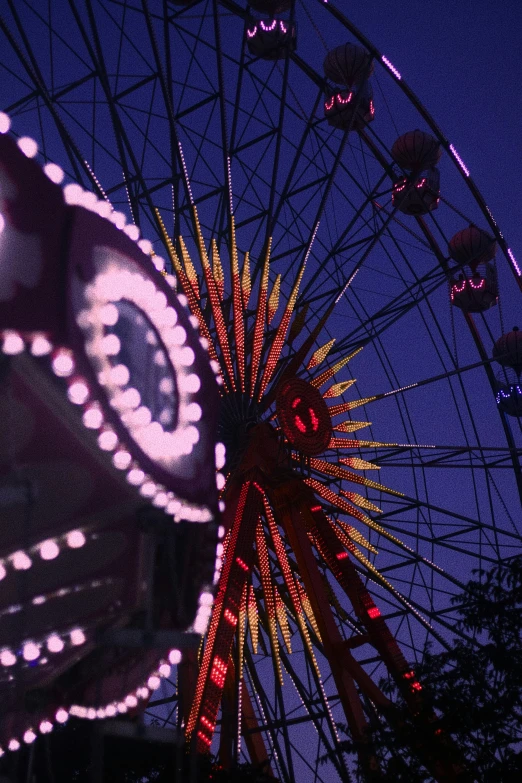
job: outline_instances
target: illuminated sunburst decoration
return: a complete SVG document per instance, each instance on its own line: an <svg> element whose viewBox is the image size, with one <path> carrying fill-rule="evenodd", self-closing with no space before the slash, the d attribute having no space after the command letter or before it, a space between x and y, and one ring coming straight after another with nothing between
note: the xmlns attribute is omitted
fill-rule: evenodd
<svg viewBox="0 0 522 783"><path fill-rule="evenodd" d="M376 397L326 404L343 396L356 381L336 378L360 348L323 370L334 339L318 347L316 341L333 309L333 304L308 337L297 339L305 324L304 310L295 311L299 287L305 271L306 257L291 287L278 322L276 316L282 302L281 275L277 275L270 291L270 241L264 258L259 282L254 284L247 252L240 270L233 217L230 221L230 294L215 240L208 257L196 209L192 206L200 268L199 274L181 236L177 252L157 210L156 215L173 265L222 382L221 440L227 447L218 446L218 482L225 505L224 520L226 534L216 567L217 594L201 658L195 693L185 694L187 735L202 753L210 747L224 690L229 683L237 687L244 714L253 715L248 693L242 685L244 650L248 630L253 651L257 653L259 615L264 616L279 679L283 679L278 628L287 651L291 653L291 636L287 612L291 613L321 683L311 637L318 638L329 661L346 717L356 738L364 737L365 722L355 685L379 704L388 702L344 644L338 629L331 608L340 603L319 572L318 561L324 562L351 603L356 618L414 712L418 713L422 690L355 567L355 560L414 614L422 618L367 558L378 553L364 533L369 528L408 552L413 551L368 515L381 513L379 507L353 489L353 485L401 497L401 493L364 476L361 472L379 467L357 456L360 447L388 447L394 444L355 439L351 434L370 425L345 416ZM271 562L276 562L282 578L276 581ZM307 372L309 381L297 376Z"/></svg>

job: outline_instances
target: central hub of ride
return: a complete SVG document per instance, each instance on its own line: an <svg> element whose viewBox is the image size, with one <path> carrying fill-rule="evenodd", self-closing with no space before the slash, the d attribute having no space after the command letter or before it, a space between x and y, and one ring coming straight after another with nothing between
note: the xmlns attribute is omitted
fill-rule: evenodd
<svg viewBox="0 0 522 783"><path fill-rule="evenodd" d="M327 448L332 436L332 427L330 414L326 403L318 389L311 384L299 378L292 378L283 382L278 392L276 401L277 409L277 415L284 433L293 448L308 456L320 454Z"/></svg>

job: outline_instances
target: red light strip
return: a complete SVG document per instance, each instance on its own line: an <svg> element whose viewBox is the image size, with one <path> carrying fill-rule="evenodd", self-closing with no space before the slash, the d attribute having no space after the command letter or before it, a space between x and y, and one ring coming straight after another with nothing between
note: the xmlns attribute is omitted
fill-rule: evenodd
<svg viewBox="0 0 522 783"><path fill-rule="evenodd" d="M264 393L271 379L277 365L285 340L288 328L297 298L300 285L305 270L306 258L300 269L295 282L284 312L278 327L269 352L261 382L260 390L258 396L258 402L262 399Z"/></svg>
<svg viewBox="0 0 522 783"><path fill-rule="evenodd" d="M259 289L254 329L251 364L250 397L254 396L263 344L264 334L264 325L267 302L268 281L270 261L270 255L272 239L269 238Z"/></svg>
<svg viewBox="0 0 522 783"><path fill-rule="evenodd" d="M251 559L253 552L253 544L258 517L257 493L251 494L251 482L247 481L242 485L238 500L224 562L197 683L195 696L187 723L187 735L190 736L201 723L200 716L205 715L206 719L215 724L221 698L224 681L223 665L228 661L234 636L245 583L250 569L246 561ZM198 731L197 735L203 744L197 747L203 752L208 749L208 744L200 737ZM208 730L203 735L208 738Z"/></svg>
<svg viewBox="0 0 522 783"><path fill-rule="evenodd" d="M283 542L271 508L267 497L264 495L264 509L275 551L292 604L295 617L297 620L303 640L309 652L317 673L319 677L319 671L313 650L309 634L304 617L304 611L300 596L294 575L289 563L285 547Z"/></svg>
<svg viewBox="0 0 522 783"><path fill-rule="evenodd" d="M277 634L276 619L276 611L273 579L270 568L268 553L264 532L261 522L258 522L256 530L256 546L262 585L267 613L268 624L272 650L273 655L276 662L276 666L280 683L283 684L282 670L279 653L279 642Z"/></svg>

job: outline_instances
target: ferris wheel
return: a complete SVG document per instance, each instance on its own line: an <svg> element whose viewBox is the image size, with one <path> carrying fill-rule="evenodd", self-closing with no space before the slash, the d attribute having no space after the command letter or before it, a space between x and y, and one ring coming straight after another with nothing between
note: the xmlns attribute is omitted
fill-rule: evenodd
<svg viewBox="0 0 522 783"><path fill-rule="evenodd" d="M200 752L214 751L225 766L244 758L266 765L279 781L350 779L350 762L341 751L338 724L348 724L353 737L360 740L374 710L386 713L390 706L378 683L383 676L394 679L413 712L422 712L422 686L414 672L427 644L443 650L452 639L457 608L452 602L474 570L520 552L516 510L522 494L520 340L502 309L502 289L521 286L522 271L458 151L409 88L401 73L332 3L321 0L254 0L248 5L230 0L77 1L48 4L9 2L1 23L4 109L38 142L41 160L61 163L70 180L93 192L152 242L153 252L166 256L208 351L221 388L219 471L224 533L215 573L216 596L208 630L199 653L189 653L148 703L147 716L180 729ZM494 343L503 368L491 362Z"/></svg>

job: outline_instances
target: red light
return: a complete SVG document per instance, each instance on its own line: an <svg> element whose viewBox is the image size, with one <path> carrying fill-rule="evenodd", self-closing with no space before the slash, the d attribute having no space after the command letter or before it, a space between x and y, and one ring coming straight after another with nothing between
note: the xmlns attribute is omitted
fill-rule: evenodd
<svg viewBox="0 0 522 783"><path fill-rule="evenodd" d="M210 746L212 740L205 735L202 731L198 731L197 735L199 739L203 741L207 746Z"/></svg>
<svg viewBox="0 0 522 783"><path fill-rule="evenodd" d="M246 572L250 571L249 570L249 568L246 564L240 557L236 557L236 561L241 568Z"/></svg>
<svg viewBox="0 0 522 783"><path fill-rule="evenodd" d="M301 398L298 397L294 399L291 405L291 406L294 410L301 402Z"/></svg>
<svg viewBox="0 0 522 783"><path fill-rule="evenodd" d="M337 554L336 557L338 560L342 560L348 558L348 553L344 551Z"/></svg>
<svg viewBox="0 0 522 783"><path fill-rule="evenodd" d="M295 417L295 424L299 430L300 432L305 433L307 432L307 429L301 418L297 415Z"/></svg>
<svg viewBox="0 0 522 783"><path fill-rule="evenodd" d="M374 619L380 616L381 616L380 610L375 606L369 609L368 610L368 616L372 619Z"/></svg>
<svg viewBox="0 0 522 783"><path fill-rule="evenodd" d="M314 411L313 408L309 408L309 412L313 430L315 433L318 429L319 425L319 420Z"/></svg>
<svg viewBox="0 0 522 783"><path fill-rule="evenodd" d="M215 683L219 688L223 688L225 681L226 674L227 670L227 665L218 655L214 659L210 676L211 681Z"/></svg>
<svg viewBox="0 0 522 783"><path fill-rule="evenodd" d="M231 625L235 627L237 625L238 619L229 609L225 609L224 613L224 617Z"/></svg>
<svg viewBox="0 0 522 783"><path fill-rule="evenodd" d="M322 509L321 505L318 505L311 507L310 511L313 512L317 512L322 510Z"/></svg>

